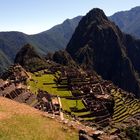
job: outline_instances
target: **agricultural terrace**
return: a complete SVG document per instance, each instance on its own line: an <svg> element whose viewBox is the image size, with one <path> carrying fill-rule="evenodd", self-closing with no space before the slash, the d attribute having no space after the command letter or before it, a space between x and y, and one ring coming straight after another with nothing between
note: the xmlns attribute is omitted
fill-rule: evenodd
<svg viewBox="0 0 140 140"><path fill-rule="evenodd" d="M124 93L118 90L117 91L113 90L111 92L114 97L115 101L114 112L112 122L114 122L116 125L116 123L120 123L133 116L136 116L140 114L140 101L127 93L124 92Z"/></svg>
<svg viewBox="0 0 140 140"><path fill-rule="evenodd" d="M83 112L81 113L82 112L76 113L74 113L73 109L81 110L85 108L82 102L82 100L78 99L72 99L72 94L70 90L68 90L66 83L59 85L56 84L55 80L54 80L56 76L60 73L59 71L54 74L52 74L48 72L47 74L42 71L37 71L39 72L31 73L32 80L31 78L28 82L28 86L30 86L30 90L35 94L37 94L38 89L40 89L46 91L52 95L56 95L60 96L62 104L62 107L64 111L71 112L72 114L79 115L83 114Z"/></svg>
<svg viewBox="0 0 140 140"><path fill-rule="evenodd" d="M74 115L82 119L81 120L81 121L85 121L90 123L91 126L93 122L97 122L99 125L103 126L107 125L112 119L112 123L116 125L117 124L122 122L133 116L138 115L140 114L140 100L136 99L130 94L119 89L117 90L113 90L115 87L111 82L105 81L96 80L96 76L88 81L92 82L90 83L86 82L85 84L81 84L81 86L76 86L72 86L72 88L76 88L78 87L78 89L70 91L68 87L70 85L68 82L68 77L63 76L62 77L60 72L58 70L54 75L50 72L48 72L40 71L33 74L31 74L32 78L28 83L32 92L36 94L39 88L40 89L46 91L52 95L56 95L60 96L62 104L62 110L71 115ZM104 103L108 103L110 107L113 105L111 105L112 100L110 99L106 102L103 100L98 99L103 96L108 97L106 96L113 97L114 103L113 113L112 115L108 112L111 108L108 110L104 105ZM72 78L71 81L78 81L74 84L79 84L78 78ZM77 96L74 96L74 91L76 91ZM58 84L57 80L61 80L60 84L59 82ZM111 94L107 92L111 90ZM85 82L85 80L83 77L83 81ZM91 94L93 90L94 94ZM95 97L93 96L96 96L96 100L94 99ZM84 93L84 94L81 92L82 91L84 91ZM88 90L89 91L85 91L84 90ZM60 75L61 79L59 77Z"/></svg>

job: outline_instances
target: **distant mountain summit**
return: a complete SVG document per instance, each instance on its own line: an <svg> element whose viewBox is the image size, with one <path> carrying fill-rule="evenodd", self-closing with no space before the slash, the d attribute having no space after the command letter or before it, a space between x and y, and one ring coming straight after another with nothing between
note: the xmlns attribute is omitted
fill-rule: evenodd
<svg viewBox="0 0 140 140"><path fill-rule="evenodd" d="M140 38L140 6L133 8L132 9L128 11L124 11L118 12L111 16L110 19L111 20L115 22L123 32L128 33L136 37L136 38Z"/></svg>
<svg viewBox="0 0 140 140"><path fill-rule="evenodd" d="M30 36L33 41L38 47L38 48L42 49L45 53L50 52L54 52L62 49L66 49L65 48L70 39L72 35L75 30L75 29L78 25L78 24L82 17L80 16L77 17L72 19L67 19L61 24L55 26L49 30L45 31L35 35Z"/></svg>
<svg viewBox="0 0 140 140"><path fill-rule="evenodd" d="M22 47L23 46L28 43L34 46L34 47L38 53L42 55L46 55L49 52L53 52L65 49L71 37L79 23L80 19L81 21L82 16L79 16L72 19L68 19L66 20L61 24L55 26L49 30L33 35L29 35L19 32L0 32L0 49L1 55L0 53L1 61L0 59L2 65L0 65L0 69L2 70L14 62L14 59L17 53ZM108 18L113 21L119 26L122 31L133 35L138 38L140 38L140 23L139 25L140 17L140 7L136 7L128 11L125 11L119 12ZM5 63L5 57L6 59L9 63Z"/></svg>
<svg viewBox="0 0 140 140"><path fill-rule="evenodd" d="M46 55L49 52L54 52L65 48L71 37L74 31L82 17L80 16L77 17L72 19L68 19L63 22L62 24L54 26L54 27L49 30L43 32L38 34L32 35L28 35L21 32L0 32L0 59L0 70L2 70L7 67L14 62L15 57L19 50L25 45L29 43L29 44L33 45L37 52L38 53L42 55Z"/></svg>
<svg viewBox="0 0 140 140"><path fill-rule="evenodd" d="M96 8L92 10L83 17L75 31L69 43L68 44L66 49L67 51L77 63L85 68L89 69L93 69L105 79L113 81L115 84L122 88L126 90L134 93L138 96L140 96L140 88L139 84L138 77L136 77L136 72L138 67L136 66L135 61L140 62L140 58L135 58L135 52L137 49L137 54L140 54L140 47L139 43L130 36L129 37L121 32L119 28L113 22L109 21L103 11L97 8ZM134 50L131 48L134 47Z"/></svg>

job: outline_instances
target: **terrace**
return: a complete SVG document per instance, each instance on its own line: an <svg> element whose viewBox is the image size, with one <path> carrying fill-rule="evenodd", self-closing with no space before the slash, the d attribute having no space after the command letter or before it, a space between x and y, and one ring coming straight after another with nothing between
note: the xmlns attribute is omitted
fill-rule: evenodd
<svg viewBox="0 0 140 140"><path fill-rule="evenodd" d="M7 83L8 85L5 84L5 86L0 88L1 92L8 96L8 97L17 101L26 103L41 110L57 114L60 114L60 109L71 118L80 120L84 123L89 125L93 125L97 123L101 126L106 126L110 122L115 123L113 124L119 123L133 116L140 114L140 101L133 98L132 94L129 94L115 86L109 81L102 80L101 78L94 73L86 72L82 73L81 70L69 69L65 67L56 66L58 67L53 66L53 67L49 69L43 70L33 73L27 73L32 76L28 80L27 84L28 90L22 90L22 92L15 91L18 88L24 87L21 79L17 79L20 80L16 83L15 81ZM57 96L59 96L62 103L61 107ZM10 91L11 88L15 89L14 91ZM11 94L5 94L9 92Z"/></svg>

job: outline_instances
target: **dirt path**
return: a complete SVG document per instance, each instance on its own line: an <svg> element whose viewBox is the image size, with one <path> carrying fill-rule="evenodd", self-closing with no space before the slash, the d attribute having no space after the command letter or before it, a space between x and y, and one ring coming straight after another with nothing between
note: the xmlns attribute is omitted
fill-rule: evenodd
<svg viewBox="0 0 140 140"><path fill-rule="evenodd" d="M62 110L62 106L61 99L58 95L58 100L60 107L60 119L63 120L64 120L64 116Z"/></svg>

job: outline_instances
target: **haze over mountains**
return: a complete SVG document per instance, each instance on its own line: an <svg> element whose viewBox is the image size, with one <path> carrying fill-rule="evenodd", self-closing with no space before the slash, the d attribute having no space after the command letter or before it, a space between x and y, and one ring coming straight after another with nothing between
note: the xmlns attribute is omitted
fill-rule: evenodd
<svg viewBox="0 0 140 140"><path fill-rule="evenodd" d="M33 35L29 35L19 32L0 32L0 48L1 60L0 58L1 69L6 68L9 64L13 63L15 57L17 53L25 44L29 43L33 45L37 51L39 53L45 55L49 52L53 52L65 48L77 26L82 17L83 16L79 16L77 17L72 19L68 19L61 24L59 25L57 25L49 30L43 32L38 34ZM130 10L131 11L119 12L110 17L109 18L115 22L123 31L127 33L131 33L137 37L139 37L140 35L139 21L140 17L140 7L137 7ZM125 29L124 27L125 25Z"/></svg>

